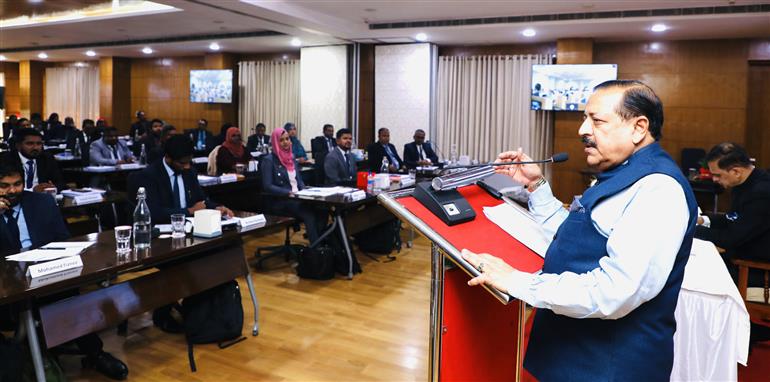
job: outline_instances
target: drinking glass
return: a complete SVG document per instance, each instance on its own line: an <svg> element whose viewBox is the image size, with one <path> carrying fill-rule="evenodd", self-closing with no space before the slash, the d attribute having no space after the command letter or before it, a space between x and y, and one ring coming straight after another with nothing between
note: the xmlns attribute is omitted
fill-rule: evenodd
<svg viewBox="0 0 770 382"><path fill-rule="evenodd" d="M119 253L125 253L131 251L131 246L130 244L131 240L131 236L132 226L116 226L114 229L115 233L116 245L116 251Z"/></svg>
<svg viewBox="0 0 770 382"><path fill-rule="evenodd" d="M173 214L169 217L171 218L172 232L172 238L181 238L186 236L185 228L186 220L184 214Z"/></svg>
<svg viewBox="0 0 770 382"><path fill-rule="evenodd" d="M240 163L239 163L235 165L236 174L241 175L244 173L245 165Z"/></svg>

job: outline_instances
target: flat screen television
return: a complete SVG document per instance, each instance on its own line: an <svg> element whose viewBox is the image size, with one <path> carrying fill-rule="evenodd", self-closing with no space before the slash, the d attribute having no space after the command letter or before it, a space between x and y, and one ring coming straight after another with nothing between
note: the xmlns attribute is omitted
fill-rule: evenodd
<svg viewBox="0 0 770 382"><path fill-rule="evenodd" d="M233 74L232 70L190 70L190 102L197 103L232 103Z"/></svg>
<svg viewBox="0 0 770 382"><path fill-rule="evenodd" d="M585 65L532 65L531 95L531 110L584 111L587 101L595 86L605 81L617 79L617 64L589 64Z"/></svg>

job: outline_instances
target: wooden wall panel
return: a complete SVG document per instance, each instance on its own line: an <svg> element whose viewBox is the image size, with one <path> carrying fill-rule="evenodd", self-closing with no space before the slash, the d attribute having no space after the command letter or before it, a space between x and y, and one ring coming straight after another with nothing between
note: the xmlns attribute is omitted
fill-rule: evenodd
<svg viewBox="0 0 770 382"><path fill-rule="evenodd" d="M19 84L19 64L14 62L0 62L0 71L4 73L5 81L5 109L6 115L15 114L19 114L21 111L21 98Z"/></svg>
<svg viewBox="0 0 770 382"><path fill-rule="evenodd" d="M770 39L765 39L763 40L754 40L750 42L750 47L749 60L770 60Z"/></svg>
<svg viewBox="0 0 770 382"><path fill-rule="evenodd" d="M374 61L374 53L375 49L373 44L360 44L360 60L359 105L358 138L357 143L358 147L362 149L367 145L375 141L374 108Z"/></svg>
<svg viewBox="0 0 770 382"><path fill-rule="evenodd" d="M466 56L489 55L512 55L535 54L544 54L551 55L556 53L556 45L553 43L541 43L537 44L496 45L479 45L475 46L469 45L451 45L439 46L438 51L440 56Z"/></svg>
<svg viewBox="0 0 770 382"><path fill-rule="evenodd" d="M19 77L20 111L24 117L29 117L31 113L39 112L43 113L44 81L45 63L37 61L23 61L19 63Z"/></svg>
<svg viewBox="0 0 770 382"><path fill-rule="evenodd" d="M202 117L209 121L209 129L217 134L223 122L237 123L237 120L224 121L222 110L233 105L193 103L189 102L189 70L207 69L204 56L195 57L183 57L136 59L131 60L131 79L130 83L131 91L131 114L138 110L145 110L148 119L159 118L175 126L179 129L190 129L196 127L197 120Z"/></svg>
<svg viewBox="0 0 770 382"><path fill-rule="evenodd" d="M756 158L758 166L765 169L770 168L770 63L763 65L750 65L748 75L748 91L746 117L747 118L746 141L747 149L750 155Z"/></svg>

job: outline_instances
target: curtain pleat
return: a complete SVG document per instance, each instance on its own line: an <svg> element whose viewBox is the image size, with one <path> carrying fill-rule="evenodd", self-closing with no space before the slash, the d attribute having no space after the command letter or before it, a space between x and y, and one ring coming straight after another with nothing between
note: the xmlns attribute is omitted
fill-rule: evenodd
<svg viewBox="0 0 770 382"><path fill-rule="evenodd" d="M45 109L48 114L55 112L59 114L61 122L66 117L72 117L75 121L76 126L80 126L83 119L92 119L96 120L99 116L99 69L95 67L63 67L61 68L47 68L45 80L46 85L45 104Z"/></svg>
<svg viewBox="0 0 770 382"><path fill-rule="evenodd" d="M553 138L552 112L530 110L530 88L531 66L535 64L550 64L550 57L545 55L523 55L519 56L479 56L467 57L445 56L439 58L437 93L438 91L437 135L435 144L441 156L448 158L455 146L458 155L468 155L472 158L483 161L494 160L499 152L521 148L534 158L546 157L551 154Z"/></svg>
<svg viewBox="0 0 770 382"><path fill-rule="evenodd" d="M287 61L249 61L239 62L239 124L246 135L251 134L257 123L261 122L266 125L268 134L276 127L282 127L284 123L291 121L300 126L300 66L298 60L289 60Z"/></svg>

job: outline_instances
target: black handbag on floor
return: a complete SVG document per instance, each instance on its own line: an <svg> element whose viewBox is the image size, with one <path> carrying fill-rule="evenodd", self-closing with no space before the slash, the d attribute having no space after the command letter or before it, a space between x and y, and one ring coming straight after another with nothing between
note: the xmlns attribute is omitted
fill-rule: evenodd
<svg viewBox="0 0 770 382"><path fill-rule="evenodd" d="M315 248L304 247L300 252L298 256L298 265L296 269L298 277L317 280L328 280L334 278L335 272L335 257L333 247L326 245L321 245Z"/></svg>

